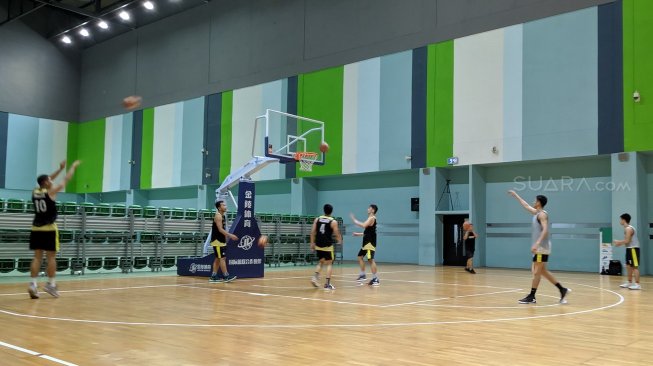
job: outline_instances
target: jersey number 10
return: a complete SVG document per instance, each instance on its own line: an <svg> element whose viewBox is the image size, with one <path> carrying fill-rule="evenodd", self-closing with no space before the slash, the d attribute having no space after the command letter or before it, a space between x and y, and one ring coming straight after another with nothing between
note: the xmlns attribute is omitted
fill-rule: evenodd
<svg viewBox="0 0 653 366"><path fill-rule="evenodd" d="M46 201L44 200L35 200L34 203L35 207L35 211L38 213L43 213L47 212L47 208Z"/></svg>

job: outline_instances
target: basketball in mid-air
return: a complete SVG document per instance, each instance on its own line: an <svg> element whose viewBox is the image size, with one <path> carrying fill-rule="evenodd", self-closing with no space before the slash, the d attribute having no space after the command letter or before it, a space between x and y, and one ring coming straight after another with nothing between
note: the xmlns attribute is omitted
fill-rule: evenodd
<svg viewBox="0 0 653 366"><path fill-rule="evenodd" d="M142 98L139 96L132 95L132 96L125 97L122 102L122 106L126 109L129 110L133 110L138 108L141 106Z"/></svg>
<svg viewBox="0 0 653 366"><path fill-rule="evenodd" d="M262 248L264 248L267 246L269 239L267 235L261 235L258 241L258 246Z"/></svg>
<svg viewBox="0 0 653 366"><path fill-rule="evenodd" d="M329 148L329 145L325 142L323 141L320 145L320 147L319 148L322 153L324 153L328 152Z"/></svg>

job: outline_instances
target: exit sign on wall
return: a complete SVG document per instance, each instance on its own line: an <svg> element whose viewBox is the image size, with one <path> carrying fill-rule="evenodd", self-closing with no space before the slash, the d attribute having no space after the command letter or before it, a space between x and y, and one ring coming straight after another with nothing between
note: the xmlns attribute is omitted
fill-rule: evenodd
<svg viewBox="0 0 653 366"><path fill-rule="evenodd" d="M450 165L454 165L458 164L458 157L451 157L447 159L447 164Z"/></svg>

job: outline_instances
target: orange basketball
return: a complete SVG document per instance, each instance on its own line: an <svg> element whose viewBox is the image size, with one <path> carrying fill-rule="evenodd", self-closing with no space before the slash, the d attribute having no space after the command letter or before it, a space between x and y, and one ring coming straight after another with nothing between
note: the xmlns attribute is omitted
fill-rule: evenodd
<svg viewBox="0 0 653 366"><path fill-rule="evenodd" d="M329 145L325 142L323 141L320 146L319 148L322 153L324 153L328 152L329 148Z"/></svg>
<svg viewBox="0 0 653 366"><path fill-rule="evenodd" d="M258 245L259 247L264 248L267 246L268 242L269 239L267 235L261 235L258 241Z"/></svg>
<svg viewBox="0 0 653 366"><path fill-rule="evenodd" d="M132 96L125 97L122 102L123 107L128 110L133 110L141 106L142 98L139 96L132 95Z"/></svg>

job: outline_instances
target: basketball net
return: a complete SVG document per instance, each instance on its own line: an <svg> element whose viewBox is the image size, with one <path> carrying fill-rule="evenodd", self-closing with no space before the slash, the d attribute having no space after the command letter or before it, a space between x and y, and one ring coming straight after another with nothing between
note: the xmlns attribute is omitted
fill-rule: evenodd
<svg viewBox="0 0 653 366"><path fill-rule="evenodd" d="M318 154L314 152L296 152L294 154L295 160L299 162L301 171L312 171L312 167L315 161L317 160Z"/></svg>

